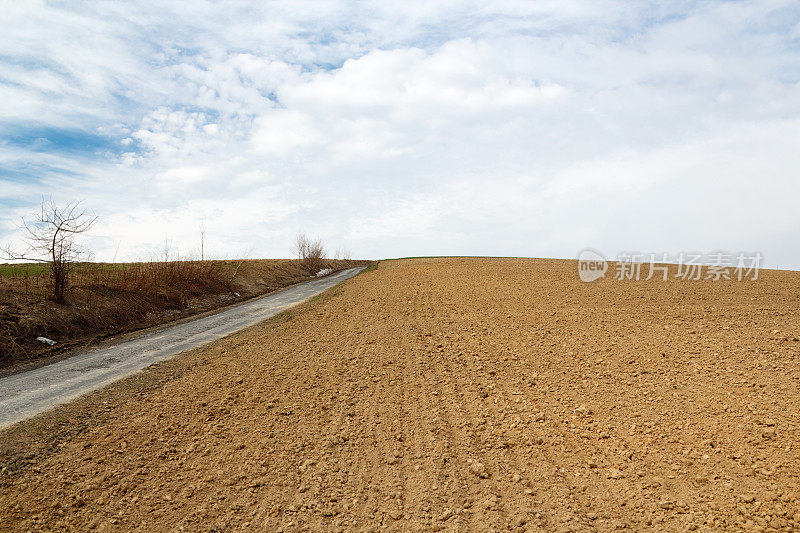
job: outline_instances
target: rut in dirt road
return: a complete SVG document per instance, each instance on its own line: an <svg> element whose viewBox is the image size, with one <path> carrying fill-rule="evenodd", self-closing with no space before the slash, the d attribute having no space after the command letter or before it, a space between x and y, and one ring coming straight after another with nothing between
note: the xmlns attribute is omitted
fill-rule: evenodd
<svg viewBox="0 0 800 533"><path fill-rule="evenodd" d="M280 320L263 323L162 364L158 369L170 377L155 385L122 382L103 392L103 413L90 418L96 397L68 407L88 427L25 459L23 452L55 423L46 419L29 421L0 434L5 471L0 478L0 524L13 530L68 528L303 531L515 531L789 529L800 527L798 423L798 303L796 274L765 272L759 283L580 283L573 262L506 259L428 259L384 262Z"/></svg>

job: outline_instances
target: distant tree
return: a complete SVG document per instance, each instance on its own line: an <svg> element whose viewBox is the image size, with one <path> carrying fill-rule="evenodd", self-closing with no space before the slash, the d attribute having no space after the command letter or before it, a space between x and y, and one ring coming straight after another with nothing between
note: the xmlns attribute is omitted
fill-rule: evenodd
<svg viewBox="0 0 800 533"><path fill-rule="evenodd" d="M334 255L334 259L349 260L351 255L349 250L347 248L339 246L336 250Z"/></svg>
<svg viewBox="0 0 800 533"><path fill-rule="evenodd" d="M305 233L298 233L295 240L295 250L298 256L298 260L304 260L308 254L309 244L309 240Z"/></svg>
<svg viewBox="0 0 800 533"><path fill-rule="evenodd" d="M325 257L326 253L326 249L322 240L318 238L313 240L309 239L305 233L299 233L295 240L295 250L298 255L298 259L304 263L310 268L316 267Z"/></svg>
<svg viewBox="0 0 800 533"><path fill-rule="evenodd" d="M325 258L327 252L324 244L321 239L316 239L309 243L307 253L305 259L317 261Z"/></svg>
<svg viewBox="0 0 800 533"><path fill-rule="evenodd" d="M49 266L52 282L52 298L58 303L64 303L69 284L69 275L76 263L89 258L91 254L77 243L78 236L89 231L96 222L97 217L89 214L81 208L80 202L72 202L61 208L51 199L42 201L40 214L36 220L30 222L23 219L21 227L23 239L29 247L23 251L15 250L9 245L0 250L7 259L45 263Z"/></svg>

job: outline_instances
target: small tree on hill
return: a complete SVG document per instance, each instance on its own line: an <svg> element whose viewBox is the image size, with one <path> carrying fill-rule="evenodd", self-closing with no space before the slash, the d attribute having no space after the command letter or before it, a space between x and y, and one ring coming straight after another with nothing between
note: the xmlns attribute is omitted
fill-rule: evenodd
<svg viewBox="0 0 800 533"><path fill-rule="evenodd" d="M325 257L326 253L325 245L321 239L310 240L304 233L299 233L296 238L295 243L295 250L298 255L298 259L310 268L314 268L318 266Z"/></svg>
<svg viewBox="0 0 800 533"><path fill-rule="evenodd" d="M88 259L90 255L77 241L79 236L89 231L98 219L81 208L80 202L72 202L61 208L51 199L42 201L40 216L34 221L22 220L23 239L29 247L23 251L13 250L9 245L1 250L8 260L18 260L45 263L49 266L52 282L52 298L58 303L64 303L69 283L69 275L76 263Z"/></svg>
<svg viewBox="0 0 800 533"><path fill-rule="evenodd" d="M307 253L305 258L306 260L319 261L324 259L326 255L326 249L324 244L321 239L316 239L309 243Z"/></svg>
<svg viewBox="0 0 800 533"><path fill-rule="evenodd" d="M296 236L295 245L295 250L298 255L298 260L303 261L308 253L309 244L309 240L305 233L300 233Z"/></svg>

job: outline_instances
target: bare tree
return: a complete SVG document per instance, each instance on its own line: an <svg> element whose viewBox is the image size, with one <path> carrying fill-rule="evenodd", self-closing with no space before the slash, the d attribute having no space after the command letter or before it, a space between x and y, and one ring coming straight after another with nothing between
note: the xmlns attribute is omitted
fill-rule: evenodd
<svg viewBox="0 0 800 533"><path fill-rule="evenodd" d="M1 250L7 259L29 261L48 264L52 279L53 299L58 303L64 303L69 281L69 275L76 263L89 257L89 253L77 243L77 237L89 231L97 220L97 216L91 215L81 208L80 202L72 202L61 208L51 199L42 201L41 212L37 220L29 222L23 219L21 229L28 248L24 252L15 251L9 245Z"/></svg>
<svg viewBox="0 0 800 533"><path fill-rule="evenodd" d="M295 240L295 250L298 255L298 260L303 260L307 257L310 243L308 238L305 233L298 233Z"/></svg>
<svg viewBox="0 0 800 533"><path fill-rule="evenodd" d="M317 261L324 259L327 252L326 251L324 243L321 239L317 238L309 243L308 246L307 253L305 258L306 260Z"/></svg>
<svg viewBox="0 0 800 533"><path fill-rule="evenodd" d="M323 241L319 238L312 240L307 237L305 233L299 233L296 238L295 243L295 250L298 254L298 259L304 263L310 268L315 267L319 264L321 260L325 258L326 250Z"/></svg>

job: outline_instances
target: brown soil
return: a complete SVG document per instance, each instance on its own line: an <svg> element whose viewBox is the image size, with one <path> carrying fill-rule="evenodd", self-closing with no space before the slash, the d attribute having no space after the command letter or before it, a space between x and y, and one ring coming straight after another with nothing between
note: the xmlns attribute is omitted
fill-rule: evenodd
<svg viewBox="0 0 800 533"><path fill-rule="evenodd" d="M766 271L757 282L579 282L574 262L506 259L427 259L386 262L294 311L182 356L85 398L0 433L0 530L118 530L409 531L432 530L466 531L701 530L791 530L800 528L800 381L799 273Z"/></svg>

